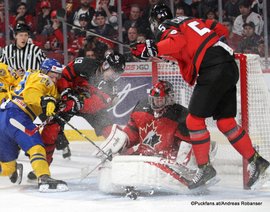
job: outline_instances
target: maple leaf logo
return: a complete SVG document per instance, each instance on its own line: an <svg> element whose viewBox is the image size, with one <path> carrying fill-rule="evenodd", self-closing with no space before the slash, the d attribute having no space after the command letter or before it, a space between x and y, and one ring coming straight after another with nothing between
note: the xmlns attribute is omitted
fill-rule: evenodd
<svg viewBox="0 0 270 212"><path fill-rule="evenodd" d="M161 141L161 135L157 133L157 129L154 125L154 122L151 122L148 126L148 124L144 127L146 128L140 128L140 132L139 130L141 140L143 141L142 143L151 147L152 148L154 148L156 144L160 143Z"/></svg>

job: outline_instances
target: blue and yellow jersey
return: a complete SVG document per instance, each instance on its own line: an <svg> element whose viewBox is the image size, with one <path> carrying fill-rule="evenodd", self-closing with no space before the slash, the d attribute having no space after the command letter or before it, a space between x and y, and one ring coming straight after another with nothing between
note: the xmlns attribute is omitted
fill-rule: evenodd
<svg viewBox="0 0 270 212"><path fill-rule="evenodd" d="M41 97L44 96L51 96L57 99L59 96L57 89L55 85L49 76L42 73L38 71L36 72L27 71L22 79L16 88L11 92L12 96L12 100L11 101L17 105L25 112L34 120L36 116L39 116L42 112L41 101Z"/></svg>
<svg viewBox="0 0 270 212"><path fill-rule="evenodd" d="M14 71L12 72L9 71L7 65L3 63L0 63L0 103L4 98L8 98L8 94L10 91L11 90L18 85L21 79L22 78L18 77Z"/></svg>

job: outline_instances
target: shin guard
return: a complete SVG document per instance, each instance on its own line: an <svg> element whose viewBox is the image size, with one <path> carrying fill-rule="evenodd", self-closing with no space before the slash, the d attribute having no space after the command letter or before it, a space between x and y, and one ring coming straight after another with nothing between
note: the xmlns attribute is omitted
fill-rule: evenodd
<svg viewBox="0 0 270 212"><path fill-rule="evenodd" d="M32 167L32 168L36 176L39 177L42 175L50 175L49 166L47 161L46 160L46 154L45 150L42 146L38 145L35 145L26 152L30 155L30 160Z"/></svg>
<svg viewBox="0 0 270 212"><path fill-rule="evenodd" d="M221 119L217 120L217 126L220 131L225 135L233 147L246 159L248 159L255 154L255 151L252 145L252 143L249 136L243 128L238 125L237 124L234 118L223 118L225 119Z"/></svg>
<svg viewBox="0 0 270 212"><path fill-rule="evenodd" d="M53 159L53 154L55 150L56 146L56 141L59 133L61 129L60 125L57 123L52 123L54 124L49 124L45 126L41 134L43 143L44 143L46 152L46 157L47 161L49 164L50 165Z"/></svg>
<svg viewBox="0 0 270 212"><path fill-rule="evenodd" d="M209 158L210 140L210 134L206 127L205 120L205 118L200 118L190 114L188 114L186 121L187 127L189 131L192 144L193 151L197 162L198 166L206 164L209 162Z"/></svg>

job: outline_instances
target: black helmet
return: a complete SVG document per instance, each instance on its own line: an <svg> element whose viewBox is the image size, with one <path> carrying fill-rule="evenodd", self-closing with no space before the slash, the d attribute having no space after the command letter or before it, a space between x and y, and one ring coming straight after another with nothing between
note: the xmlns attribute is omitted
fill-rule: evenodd
<svg viewBox="0 0 270 212"><path fill-rule="evenodd" d="M74 64L74 70L78 77L79 76L80 76L84 78L89 79L90 77L95 75L98 68L100 64L96 59L94 59L86 57L79 57L75 59Z"/></svg>
<svg viewBox="0 0 270 212"><path fill-rule="evenodd" d="M22 24L17 24L14 29L14 33L16 34L20 32L27 32L29 35L30 31L30 27L28 25L21 23Z"/></svg>
<svg viewBox="0 0 270 212"><path fill-rule="evenodd" d="M150 18L151 19L149 20L152 24L156 22L158 24L160 24L167 19L172 19L173 17L171 10L166 4L162 3L160 4L154 5L154 6L151 11Z"/></svg>
<svg viewBox="0 0 270 212"><path fill-rule="evenodd" d="M111 52L105 56L105 60L103 64L103 69L105 70L109 68L111 68L116 72L120 74L123 72L124 72L125 64L125 57L121 54L117 52Z"/></svg>

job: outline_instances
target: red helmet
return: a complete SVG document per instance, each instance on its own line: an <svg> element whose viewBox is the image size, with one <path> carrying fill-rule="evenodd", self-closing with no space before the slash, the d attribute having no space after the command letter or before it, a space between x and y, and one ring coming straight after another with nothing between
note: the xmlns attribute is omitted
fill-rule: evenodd
<svg viewBox="0 0 270 212"><path fill-rule="evenodd" d="M171 105L174 104L174 92L173 87L171 83L167 81L159 80L152 88L150 91L149 98L149 102L150 104L152 109L155 110L159 111L166 107L167 105Z"/></svg>
<svg viewBox="0 0 270 212"><path fill-rule="evenodd" d="M57 16L57 11L55 10L53 10L50 15L51 18L56 18Z"/></svg>
<svg viewBox="0 0 270 212"><path fill-rule="evenodd" d="M51 6L50 2L46 1L42 1L40 5L40 8L51 8Z"/></svg>

